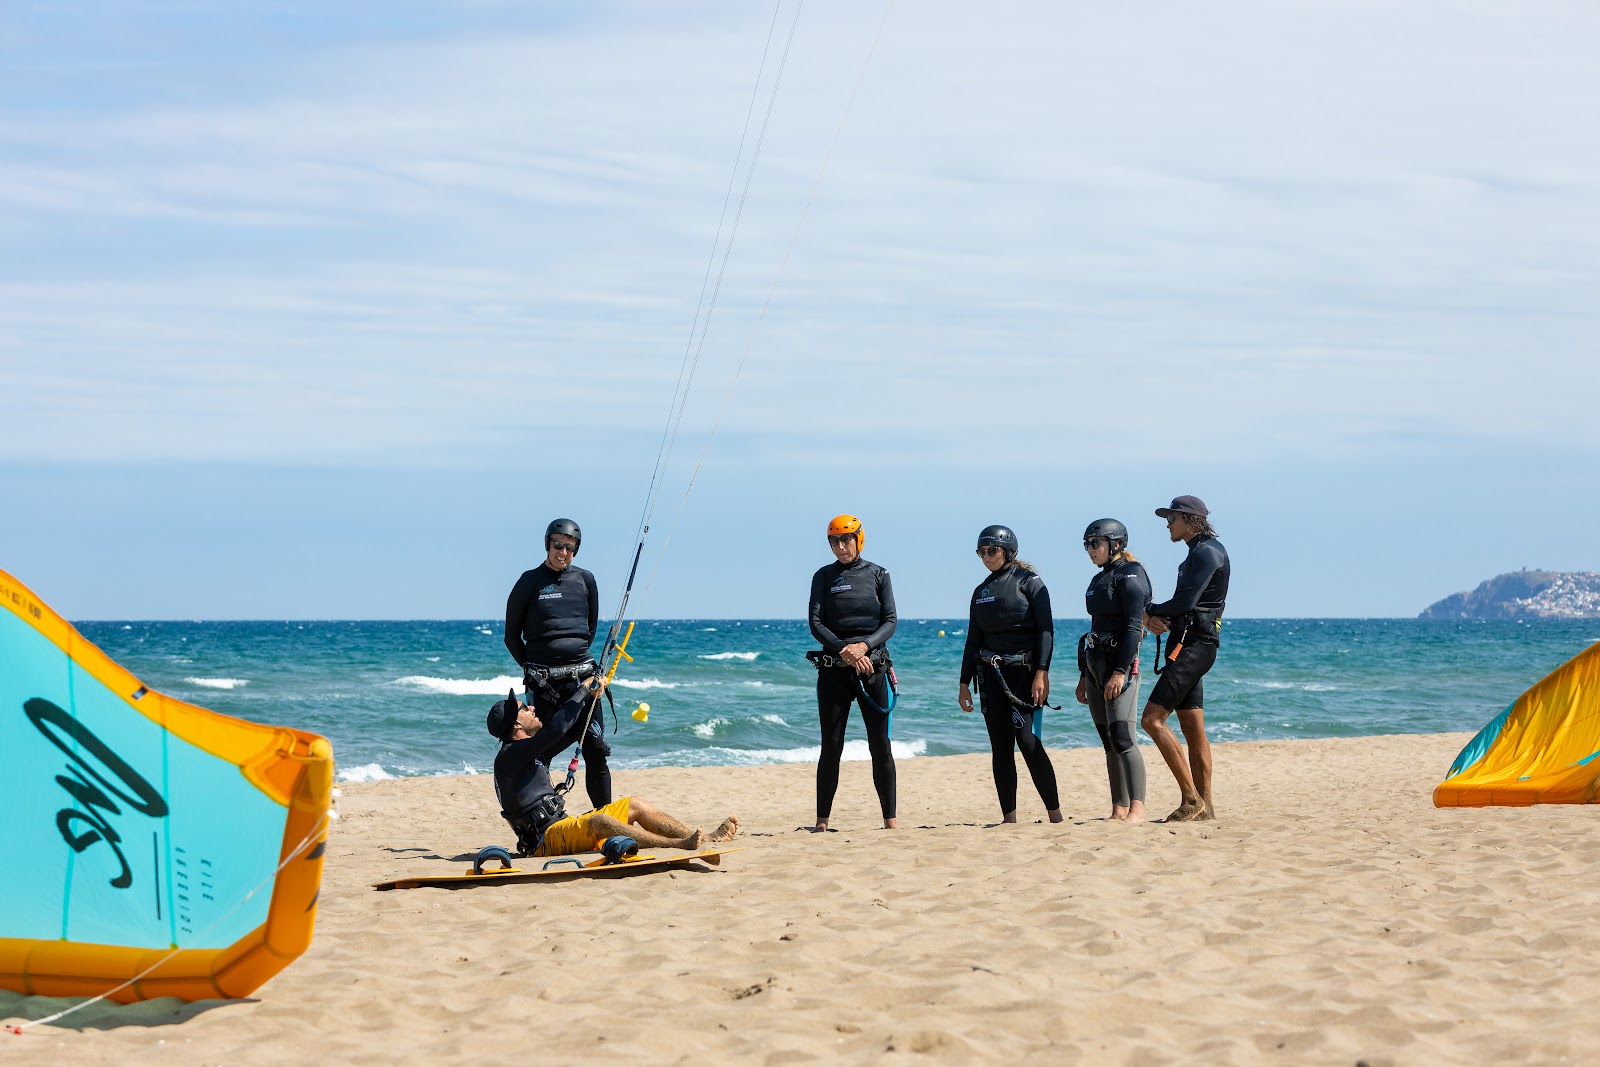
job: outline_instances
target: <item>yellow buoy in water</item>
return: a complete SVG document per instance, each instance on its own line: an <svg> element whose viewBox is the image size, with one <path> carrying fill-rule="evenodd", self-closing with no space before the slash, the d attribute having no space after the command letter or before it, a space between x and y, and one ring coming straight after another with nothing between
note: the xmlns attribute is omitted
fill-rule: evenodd
<svg viewBox="0 0 1600 1067"><path fill-rule="evenodd" d="M942 637L946 636L945 630L938 630L938 636Z"/></svg>
<svg viewBox="0 0 1600 1067"><path fill-rule="evenodd" d="M641 702L638 706L632 713L632 718L636 721L641 722L647 722L650 706L645 702Z"/></svg>

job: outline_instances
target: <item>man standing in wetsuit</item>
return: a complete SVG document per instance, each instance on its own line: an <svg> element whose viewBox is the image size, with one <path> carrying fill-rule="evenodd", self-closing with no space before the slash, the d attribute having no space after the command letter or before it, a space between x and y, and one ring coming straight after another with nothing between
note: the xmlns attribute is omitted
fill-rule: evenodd
<svg viewBox="0 0 1600 1067"><path fill-rule="evenodd" d="M808 614L811 633L823 645L821 655L814 654L822 745L817 766L817 822L812 832L826 832L837 785L850 705L858 702L867 736L874 780L885 828L896 829L896 773L891 750L891 667L886 644L896 629L897 616L889 574L885 569L860 557L865 532L858 517L840 514L829 523L827 539L836 561L819 569L812 578Z"/></svg>
<svg viewBox="0 0 1600 1067"><path fill-rule="evenodd" d="M562 518L550 522L545 533L546 561L519 576L506 604L505 645L523 673L528 699L539 718L548 722L564 702L599 668L589 653L598 625L598 591L593 574L572 564L581 543L581 530L573 520ZM604 718L596 710L582 739L586 789L594 808L602 808L612 800L608 761L610 749L603 736Z"/></svg>
<svg viewBox="0 0 1600 1067"><path fill-rule="evenodd" d="M1182 802L1166 819L1170 822L1208 820L1216 817L1212 796L1212 756L1204 728L1202 678L1215 662L1231 572L1229 557L1208 520L1208 509L1198 497L1184 495L1175 498L1167 508L1156 509L1155 515L1166 520L1171 540L1188 542L1188 553L1180 568L1172 599L1149 607L1143 625L1157 636L1165 634L1169 642L1164 657L1158 656L1156 668L1160 675L1142 715L1142 727L1154 741L1181 789ZM1189 748L1188 760L1166 720L1174 710Z"/></svg>

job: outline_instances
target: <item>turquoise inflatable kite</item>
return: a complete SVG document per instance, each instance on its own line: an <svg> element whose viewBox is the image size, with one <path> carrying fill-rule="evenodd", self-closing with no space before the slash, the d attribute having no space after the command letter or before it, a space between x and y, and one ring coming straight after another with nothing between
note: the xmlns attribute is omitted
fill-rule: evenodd
<svg viewBox="0 0 1600 1067"><path fill-rule="evenodd" d="M0 988L51 996L110 996L122 1002L164 995L192 999L245 996L297 957L311 942L333 776L332 748L318 735L226 717L155 692L116 664L10 575L0 570L0 809L5 812L6 863L0 865Z"/></svg>

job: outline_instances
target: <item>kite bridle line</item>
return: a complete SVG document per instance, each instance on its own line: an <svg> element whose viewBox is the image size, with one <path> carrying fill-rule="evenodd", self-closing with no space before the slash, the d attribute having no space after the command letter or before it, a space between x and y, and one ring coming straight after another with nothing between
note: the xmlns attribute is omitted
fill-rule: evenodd
<svg viewBox="0 0 1600 1067"><path fill-rule="evenodd" d="M289 863L304 853L318 837L339 816L336 799L335 806L327 810L309 832L290 851L265 879L249 891L232 906L194 936L193 941L201 941L214 929L240 909L264 888L272 883ZM138 983L182 952L189 950L181 946L173 946L170 951L141 972L100 994L42 1018L0 1028L14 1035L22 1035L32 1028L51 1023L113 996L122 990Z"/></svg>

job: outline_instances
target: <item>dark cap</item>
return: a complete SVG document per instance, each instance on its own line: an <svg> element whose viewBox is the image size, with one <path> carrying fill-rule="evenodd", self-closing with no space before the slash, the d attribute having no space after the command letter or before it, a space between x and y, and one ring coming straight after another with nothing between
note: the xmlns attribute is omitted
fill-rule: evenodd
<svg viewBox="0 0 1600 1067"><path fill-rule="evenodd" d="M486 726L489 733L498 740L505 742L515 729L520 709L514 690L508 692L508 698L494 703L487 715Z"/></svg>
<svg viewBox="0 0 1600 1067"><path fill-rule="evenodd" d="M1174 498L1169 507L1155 509L1155 515L1165 519L1174 514L1182 514L1203 517L1208 516L1209 512L1204 502L1197 497L1190 495L1183 495Z"/></svg>

